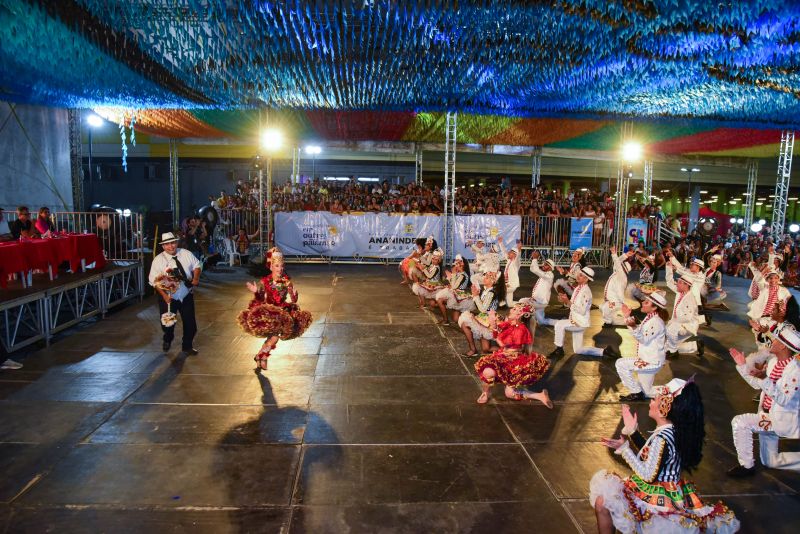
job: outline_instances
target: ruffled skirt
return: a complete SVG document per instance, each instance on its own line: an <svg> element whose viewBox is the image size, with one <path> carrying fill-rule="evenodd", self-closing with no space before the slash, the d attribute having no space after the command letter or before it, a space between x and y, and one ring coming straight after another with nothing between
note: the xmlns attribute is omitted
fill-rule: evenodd
<svg viewBox="0 0 800 534"><path fill-rule="evenodd" d="M238 316L237 320L242 330L253 336L267 338L276 336L283 340L293 339L302 335L312 322L312 317L309 312L301 310L295 305L283 307L261 302L263 303L253 303L248 309L242 310Z"/></svg>
<svg viewBox="0 0 800 534"><path fill-rule="evenodd" d="M411 271L417 264L417 259L415 258L408 257L401 261L399 268L401 272L407 277L409 277Z"/></svg>
<svg viewBox="0 0 800 534"><path fill-rule="evenodd" d="M472 312L466 311L460 315L458 322L459 327L468 326L473 334L473 338L478 339L485 339L489 340L493 339L493 331L489 328L488 313L483 313L473 314Z"/></svg>
<svg viewBox="0 0 800 534"><path fill-rule="evenodd" d="M515 388L530 385L538 381L548 370L550 363L546 357L538 353L527 353L500 349L489 355L481 357L474 365L475 370L482 381L491 384L497 381ZM496 376L490 381L483 376L483 372L487 368L491 368Z"/></svg>
<svg viewBox="0 0 800 534"><path fill-rule="evenodd" d="M471 293L465 291L457 290L450 288L444 288L437 292L435 298L437 300L445 300L445 308L455 310L461 312L472 311L475 307Z"/></svg>
<svg viewBox="0 0 800 534"><path fill-rule="evenodd" d="M634 475L630 478L624 479L615 474L602 470L594 474L590 482L590 502L593 507L597 498L602 495L604 506L610 513L615 527L624 534L634 533L657 534L707 533L729 534L739 531L740 524L731 510L719 502L712 506L704 505L697 495L693 485L682 480L677 483L661 483L649 484Z"/></svg>
<svg viewBox="0 0 800 534"><path fill-rule="evenodd" d="M442 284L428 283L413 283L412 290L414 294L425 299L432 299L436 298L437 293L442 290L443 286Z"/></svg>

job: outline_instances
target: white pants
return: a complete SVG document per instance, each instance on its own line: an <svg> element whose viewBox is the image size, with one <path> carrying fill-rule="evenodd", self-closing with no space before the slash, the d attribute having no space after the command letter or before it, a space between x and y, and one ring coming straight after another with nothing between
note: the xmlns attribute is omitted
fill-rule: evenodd
<svg viewBox="0 0 800 534"><path fill-rule="evenodd" d="M514 293L519 286L510 286L506 285L506 296L505 301L508 308L512 308L515 304L514 297Z"/></svg>
<svg viewBox="0 0 800 534"><path fill-rule="evenodd" d="M779 436L771 431L771 423L768 413L748 413L735 416L732 420L733 439L739 463L746 468L754 467L754 460L752 434L756 432L759 436L760 459L763 465L773 468L800 471L800 452L789 452L779 453Z"/></svg>
<svg viewBox="0 0 800 534"><path fill-rule="evenodd" d="M606 301L601 304L600 309L602 313L604 324L625 325L625 320L620 311L624 302L620 301Z"/></svg>
<svg viewBox="0 0 800 534"><path fill-rule="evenodd" d="M685 342L694 335L685 328L683 324L673 321L669 321L666 326L666 352L676 352L684 354L697 352L697 344L695 341Z"/></svg>
<svg viewBox="0 0 800 534"><path fill-rule="evenodd" d="M544 312L548 305L548 302L542 302L535 300L532 297L527 299L523 299L526 303L531 305L534 310L534 315L538 324L549 324L551 323L550 319L547 319Z"/></svg>
<svg viewBox="0 0 800 534"><path fill-rule="evenodd" d="M554 336L554 342L557 347L563 347L564 343L565 333L568 331L572 333L572 344L574 353L592 356L603 356L603 349L588 346L584 346L584 334L585 328L574 325L568 318L556 321L548 320L548 324L553 324L555 333Z"/></svg>
<svg viewBox="0 0 800 534"><path fill-rule="evenodd" d="M555 282L553 286L556 290L560 288L564 291L571 297L574 291L573 287L569 285L567 279L561 278Z"/></svg>
<svg viewBox="0 0 800 534"><path fill-rule="evenodd" d="M643 393L648 397L653 397L653 382L658 371L663 367L663 363L655 364L647 362L636 357L631 358L622 358L616 361L615 367L622 383L632 393Z"/></svg>

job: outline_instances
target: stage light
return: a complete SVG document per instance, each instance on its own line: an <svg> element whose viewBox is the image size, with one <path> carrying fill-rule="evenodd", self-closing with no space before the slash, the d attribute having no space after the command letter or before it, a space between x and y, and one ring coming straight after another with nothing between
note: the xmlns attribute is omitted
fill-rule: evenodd
<svg viewBox="0 0 800 534"><path fill-rule="evenodd" d="M262 148L268 151L273 151L279 149L283 144L283 135L278 129L267 129L261 133L260 140Z"/></svg>
<svg viewBox="0 0 800 534"><path fill-rule="evenodd" d="M738 218L737 221L738 224L742 224L744 223L744 219L742 218ZM765 224L762 222L760 222L761 225Z"/></svg>
<svg viewBox="0 0 800 534"><path fill-rule="evenodd" d="M736 224L736 218L731 218L730 221L731 224Z"/></svg>
<svg viewBox="0 0 800 534"><path fill-rule="evenodd" d="M127 209L122 210L122 215L125 217L130 217L132 212L130 211L132 210L125 208Z"/></svg>
<svg viewBox="0 0 800 534"><path fill-rule="evenodd" d="M763 219L759 219L758 223L762 225L766 225L766 221Z"/></svg>
<svg viewBox="0 0 800 534"><path fill-rule="evenodd" d="M789 226L789 232L793 233L797 233L800 232L800 225L799 225L795 223Z"/></svg>
<svg viewBox="0 0 800 534"><path fill-rule="evenodd" d="M629 141L624 144L622 148L622 160L629 162L635 162L641 159L643 150L641 144L633 141Z"/></svg>
<svg viewBox="0 0 800 534"><path fill-rule="evenodd" d="M763 228L762 224L754 223L751 226L751 231L755 233L756 233L760 232Z"/></svg>
<svg viewBox="0 0 800 534"><path fill-rule="evenodd" d="M101 127L105 121L101 117L96 114L92 113L87 116L86 121L89 126L93 128Z"/></svg>
<svg viewBox="0 0 800 534"><path fill-rule="evenodd" d="M316 145L309 145L305 147L305 153L309 155L318 155L321 153L322 149L320 146Z"/></svg>

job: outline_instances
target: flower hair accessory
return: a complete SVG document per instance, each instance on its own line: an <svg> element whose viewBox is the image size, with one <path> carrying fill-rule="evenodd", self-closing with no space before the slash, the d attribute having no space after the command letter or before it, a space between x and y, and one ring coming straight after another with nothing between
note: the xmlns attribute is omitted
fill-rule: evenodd
<svg viewBox="0 0 800 534"><path fill-rule="evenodd" d="M426 245L428 244L432 244L434 240L434 238L431 234L431 236L428 236L427 240L426 238Z"/></svg>
<svg viewBox="0 0 800 534"><path fill-rule="evenodd" d="M667 417L671 409L674 399L679 396L685 386L690 383L694 383L695 374L693 375L687 380L683 380L678 378L674 378L665 385L655 388L658 396L659 396L659 403L658 410L662 417Z"/></svg>
<svg viewBox="0 0 800 534"><path fill-rule="evenodd" d="M533 311L532 307L528 304L519 304L515 307L519 308L524 318L529 318L531 315Z"/></svg>

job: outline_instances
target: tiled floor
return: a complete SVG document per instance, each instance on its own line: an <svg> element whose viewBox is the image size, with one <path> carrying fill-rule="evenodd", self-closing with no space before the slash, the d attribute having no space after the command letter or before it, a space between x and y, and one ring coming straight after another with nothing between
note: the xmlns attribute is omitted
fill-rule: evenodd
<svg viewBox="0 0 800 534"><path fill-rule="evenodd" d="M303 338L279 344L264 375L254 374L252 356L261 342L240 333L234 315L247 303L244 272L207 274L197 297L200 355L162 354L154 297L120 310L104 320L75 329L50 347L23 356L24 370L0 372L0 531L15 532L410 532L594 532L594 518L587 499L589 477L601 467L628 472L597 440L619 430L619 384L612 362L570 355L556 363L541 384L550 390L556 408L505 400L498 387L488 406L474 403L480 391L459 330L435 325L437 317L419 309L393 267L375 266L289 266L304 306L316 319ZM706 402L708 442L701 467L692 475L702 494L730 505L742 520L743 532L794 532L800 521L799 474L763 470L750 480L728 480L722 472L736 462L730 439L730 417L755 408L751 391L737 375L726 353L731 343L746 350L752 344L742 313L747 300L743 284L728 279L732 312L715 314L713 327L702 330L708 348L705 358L685 356L669 361L657 380L696 373ZM599 312L592 311L594 327L586 333L597 345L620 344L623 352L634 345L625 329L599 329ZM539 327L535 346L543 353L552 349L552 329ZM524 269L522 295L534 281ZM598 305L603 281L594 285ZM639 405L640 419L646 420L644 405Z"/></svg>

